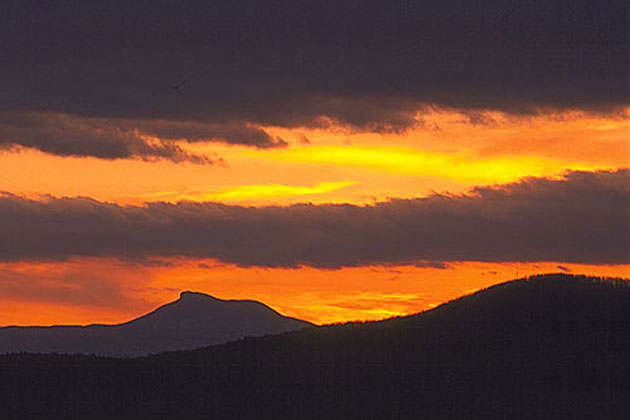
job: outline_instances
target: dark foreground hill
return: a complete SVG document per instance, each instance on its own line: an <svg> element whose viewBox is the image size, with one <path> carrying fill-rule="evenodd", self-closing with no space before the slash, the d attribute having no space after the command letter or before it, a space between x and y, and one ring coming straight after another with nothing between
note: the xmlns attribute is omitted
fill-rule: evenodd
<svg viewBox="0 0 630 420"><path fill-rule="evenodd" d="M112 359L82 356L18 355L0 356L0 405L3 419L452 419L630 419L630 287L626 281L549 274L501 284L418 315L379 322L328 326L245 340L194 351L168 353L136 359Z"/></svg>
<svg viewBox="0 0 630 420"><path fill-rule="evenodd" d="M78 353L117 356L136 356L175 350L189 350L227 342L249 336L257 336L295 330L311 325L307 322L283 316L259 302L244 300L223 300L201 293L183 292L178 300L162 306L152 312L128 322L116 325L67 326L41 327L8 327L0 328L0 353L19 352L29 352L48 353L52 352L73 354Z"/></svg>

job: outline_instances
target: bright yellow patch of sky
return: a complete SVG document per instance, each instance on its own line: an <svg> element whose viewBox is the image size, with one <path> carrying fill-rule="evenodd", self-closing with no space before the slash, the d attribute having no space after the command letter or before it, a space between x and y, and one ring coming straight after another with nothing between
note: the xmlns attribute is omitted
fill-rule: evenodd
<svg viewBox="0 0 630 420"><path fill-rule="evenodd" d="M340 182L325 182L317 184L313 186L301 186L276 184L243 185L219 189L213 191L189 193L183 193L175 191L154 193L143 195L143 198L150 202L156 200L173 202L182 200L203 202L204 201L237 201L235 202L257 199L288 197L308 197L306 196L328 193L334 191L356 184L356 182L348 181L342 181Z"/></svg>
<svg viewBox="0 0 630 420"><path fill-rule="evenodd" d="M527 176L535 176L556 175L565 170L591 170L609 168L604 165L577 163L555 159L529 156L507 157L476 157L459 153L442 153L428 152L407 147L395 146L345 146L310 146L260 152L243 152L249 158L255 153L258 157L285 162L319 163L356 166L380 170L389 173L411 175L441 177L468 184L481 183L505 183L514 181Z"/></svg>
<svg viewBox="0 0 630 420"><path fill-rule="evenodd" d="M611 169L630 166L630 113L596 114L574 111L523 116L516 116L493 111L478 112L472 121L470 115L447 109L430 108L418 112L417 125L403 132L381 133L366 133L336 124L321 128L296 128L262 127L270 136L280 136L290 144L286 149L261 150L215 143L179 143L191 151L225 159L228 165L200 165L162 161L153 162L53 156L30 150L0 152L0 190L22 195L87 196L100 200L139 205L146 201L208 200L248 205L287 205L298 202L364 204L396 197L407 198L426 196L434 192L462 193L477 185L510 182L525 176L556 176L568 169Z"/></svg>

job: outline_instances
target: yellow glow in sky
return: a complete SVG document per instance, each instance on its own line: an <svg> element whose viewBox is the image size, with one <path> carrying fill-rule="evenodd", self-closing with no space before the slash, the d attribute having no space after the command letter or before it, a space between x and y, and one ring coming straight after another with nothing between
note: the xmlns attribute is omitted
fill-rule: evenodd
<svg viewBox="0 0 630 420"><path fill-rule="evenodd" d="M183 200L192 201L239 201L255 199L262 199L279 197L298 196L306 196L327 193L334 191L356 184L356 182L348 181L340 182L324 182L311 186L301 186L277 184L243 185L220 189L213 191L193 193L181 193L176 191L147 194L142 197L150 201L156 200L173 201L179 201Z"/></svg>
<svg viewBox="0 0 630 420"><path fill-rule="evenodd" d="M243 152L248 157L255 153L260 157L285 162L294 162L348 165L370 168L396 174L442 177L465 183L502 183L511 182L526 176L556 175L566 169L583 170L606 169L599 165L591 165L541 157L492 157L478 158L460 153L438 153L424 151L407 147L391 146L345 146L311 146L261 152Z"/></svg>
<svg viewBox="0 0 630 420"><path fill-rule="evenodd" d="M109 160L77 157L59 157L28 149L0 152L0 190L22 195L86 196L103 201L139 205L147 201L211 200L248 205L289 205L296 202L365 204L396 197L407 198L427 196L433 192L462 193L477 185L510 182L524 176L555 176L568 169L594 170L630 167L630 113L609 115L572 112L517 116L496 112L480 112L482 123L474 123L463 113L446 109L427 109L418 114L418 125L403 132L365 133L338 125L317 128L299 127L260 127L273 137L283 137L290 145L283 149L256 149L217 143L179 142L179 146L194 153L225 160L228 165L201 165L163 161L148 162L128 159Z"/></svg>

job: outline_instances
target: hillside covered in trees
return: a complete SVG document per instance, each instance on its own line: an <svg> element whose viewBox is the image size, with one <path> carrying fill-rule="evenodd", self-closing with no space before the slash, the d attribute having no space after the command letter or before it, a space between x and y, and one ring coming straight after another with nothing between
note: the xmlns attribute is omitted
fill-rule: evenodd
<svg viewBox="0 0 630 420"><path fill-rule="evenodd" d="M420 419L613 419L630 418L630 284L624 280L553 274L512 281L466 296L421 314L382 321L308 328L278 335L253 338L197 350L166 353L134 359L105 358L86 356L18 354L0 356L0 405L3 419Z"/></svg>

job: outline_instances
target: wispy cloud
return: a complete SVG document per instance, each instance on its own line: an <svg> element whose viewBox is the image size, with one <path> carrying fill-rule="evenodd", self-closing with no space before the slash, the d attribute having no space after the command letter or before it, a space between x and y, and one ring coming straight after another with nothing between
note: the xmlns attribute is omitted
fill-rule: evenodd
<svg viewBox="0 0 630 420"><path fill-rule="evenodd" d="M139 159L147 161L164 160L202 164L225 164L221 159L189 152L184 145L188 143L209 142L247 146L264 149L287 146L284 140L270 137L262 129L236 124L207 124L195 122L186 123L175 121L90 118L60 113L0 111L0 148L7 150L18 147L30 148L58 156L91 157L106 159Z"/></svg>

